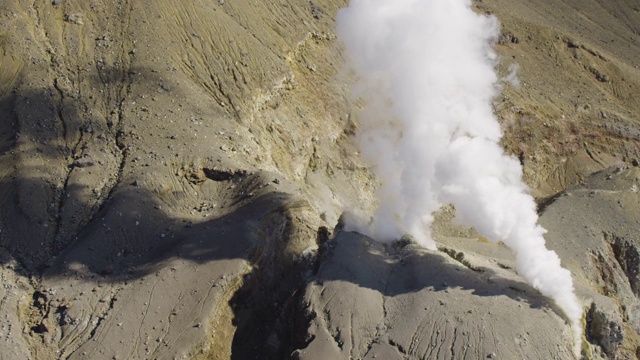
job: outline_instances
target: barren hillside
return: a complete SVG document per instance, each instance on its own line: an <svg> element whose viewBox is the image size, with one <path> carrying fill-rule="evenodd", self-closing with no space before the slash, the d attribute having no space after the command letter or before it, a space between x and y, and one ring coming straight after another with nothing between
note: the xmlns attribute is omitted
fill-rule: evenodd
<svg viewBox="0 0 640 360"><path fill-rule="evenodd" d="M350 99L350 79L335 33L335 15L348 1L194 1L74 0L34 1L4 0L0 5L0 298L0 359L319 359L380 358L384 359L573 358L570 328L561 312L517 275L512 254L503 245L491 245L472 230L452 224L453 208L442 209L433 228L438 251L424 250L406 239L387 245L342 229L341 214L354 208L371 208L377 183L351 139L359 127L358 104ZM519 88L508 83L493 104L505 132L502 145L523 164L525 180L536 196L549 248L556 250L572 274L586 314L583 355L587 358L640 358L640 238L636 230L640 222L640 7L635 0L525 1L482 0L474 3L475 10L497 15L503 27L497 46L502 76L511 64L519 64Z"/></svg>

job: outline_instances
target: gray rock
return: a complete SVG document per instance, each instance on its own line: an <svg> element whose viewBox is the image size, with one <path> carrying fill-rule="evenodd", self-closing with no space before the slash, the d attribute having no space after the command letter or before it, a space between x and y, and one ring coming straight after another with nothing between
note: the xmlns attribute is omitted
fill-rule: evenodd
<svg viewBox="0 0 640 360"><path fill-rule="evenodd" d="M440 251L425 250L411 244L399 249L390 244L385 246L359 234L341 231L333 240L329 240L320 251L325 254L317 274L306 288L303 303L309 304L308 313L319 314L311 319L307 331L311 340L307 347L296 352L297 359L338 359L361 358L401 359L405 358L456 359L475 354L481 357L495 358L496 344L500 346L501 357L510 359L523 358L546 358L573 359L565 323L554 311L544 311L546 300L526 285L510 278L493 275L490 281L478 272ZM481 310L469 311L469 309L501 309L497 312ZM527 341L514 342L514 336ZM469 255L464 258L471 262L474 257ZM528 319L525 323L515 319ZM528 303L532 306L521 306Z"/></svg>
<svg viewBox="0 0 640 360"><path fill-rule="evenodd" d="M604 240L609 243L616 259L625 273L628 279L632 289L636 296L640 296L640 250L634 242L624 237L604 232Z"/></svg>
<svg viewBox="0 0 640 360"><path fill-rule="evenodd" d="M622 320L621 316L614 307L603 302L599 303L593 302L587 316L587 338L592 342L602 347L603 351L609 356L613 356L615 351L624 339L624 331L621 326Z"/></svg>

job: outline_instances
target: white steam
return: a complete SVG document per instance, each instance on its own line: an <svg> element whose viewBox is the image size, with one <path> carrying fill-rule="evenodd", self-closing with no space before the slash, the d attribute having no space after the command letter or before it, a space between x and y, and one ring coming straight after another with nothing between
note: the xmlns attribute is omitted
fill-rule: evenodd
<svg viewBox="0 0 640 360"><path fill-rule="evenodd" d="M492 46L499 34L499 23L495 17L480 15L471 10L471 0L352 0L349 6L338 13L337 34L344 45L350 65L358 78L354 94L365 101L357 140L362 154L371 164L382 183L378 195L379 204L371 223L349 225L380 240L396 239L408 232L424 247L436 248L429 232L433 213L446 203L454 204L459 220L477 229L482 235L495 242L502 241L515 252L518 272L541 293L553 299L569 318L574 332L576 352L580 350L582 308L574 292L571 273L563 268L555 252L547 250L543 236L545 230L539 226L535 203L522 179L522 170L519 162L505 154L499 144L502 132L492 109L492 100L499 91L499 80L495 71L497 59Z"/></svg>
<svg viewBox="0 0 640 360"><path fill-rule="evenodd" d="M508 68L509 73L504 77L501 79L503 82L511 84L514 88L519 88L520 84L517 74L519 70L519 65L516 63L512 63Z"/></svg>

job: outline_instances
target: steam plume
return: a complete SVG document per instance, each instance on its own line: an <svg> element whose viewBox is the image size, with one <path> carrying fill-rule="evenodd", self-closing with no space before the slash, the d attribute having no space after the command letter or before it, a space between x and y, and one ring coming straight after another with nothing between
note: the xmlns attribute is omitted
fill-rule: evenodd
<svg viewBox="0 0 640 360"><path fill-rule="evenodd" d="M338 13L337 33L344 46L352 69L359 78L354 90L355 96L365 100L362 116L362 124L357 139L362 154L372 165L382 184L378 192L379 204L371 223L350 225L380 240L396 239L408 232L424 247L435 248L430 232L432 213L445 203L453 203L460 221L477 229L482 235L495 242L502 241L515 253L518 272L535 288L556 302L570 320L574 333L576 353L580 351L582 307L574 293L571 273L563 268L556 253L546 249L543 235L546 231L538 225L535 203L522 179L522 170L518 161L505 155L498 143L503 133L490 106L499 89L495 67L497 59L492 46L500 31L496 17L480 15L471 10L471 0L352 0L349 6Z"/></svg>

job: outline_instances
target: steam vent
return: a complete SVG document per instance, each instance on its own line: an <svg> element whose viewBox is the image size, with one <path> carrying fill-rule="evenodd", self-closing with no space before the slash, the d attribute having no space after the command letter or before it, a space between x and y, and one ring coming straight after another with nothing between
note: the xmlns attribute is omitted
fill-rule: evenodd
<svg viewBox="0 0 640 360"><path fill-rule="evenodd" d="M238 0L146 1L124 0L2 0L0 8L0 360L152 359L291 360L408 359L640 359L640 3L629 0L400 0L254 1Z"/></svg>

